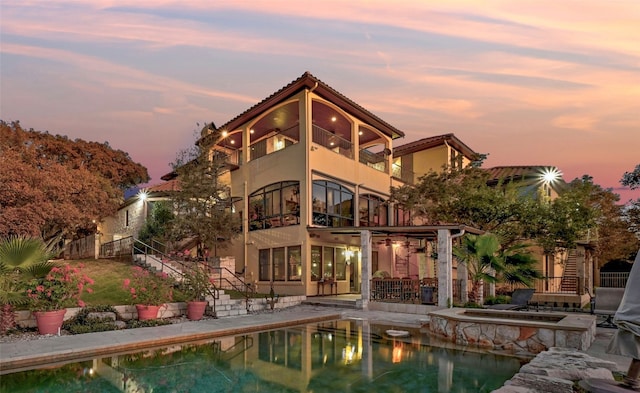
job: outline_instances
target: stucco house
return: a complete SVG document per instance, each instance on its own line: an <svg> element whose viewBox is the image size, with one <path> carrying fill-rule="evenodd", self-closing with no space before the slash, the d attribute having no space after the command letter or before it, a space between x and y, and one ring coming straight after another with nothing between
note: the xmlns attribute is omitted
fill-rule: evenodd
<svg viewBox="0 0 640 393"><path fill-rule="evenodd" d="M214 154L223 155L227 163L223 178L230 186L234 212L242 221L242 232L219 256L235 259L235 271L264 293L272 286L276 293L287 295L308 295L359 293L364 297L374 296L371 277L381 275L437 283L438 305L444 306L454 298L453 281L459 277L450 253L453 239L467 233L480 233L464 225L424 226L411 217L410 212L388 201L391 187L415 183L419 177L431 171L462 168L478 157L476 152L451 133L426 138L404 144L397 143L405 134L307 72L271 95L219 127L205 125L197 143ZM147 189L146 198L131 197L116 216L102 223L102 243L136 235L150 211L150 202L168 198L177 188L174 172L163 177L167 182ZM553 172L558 168L541 167L499 167L489 169L495 178L512 178L527 192L542 187L543 195L550 198L557 196L559 183L539 181L543 169ZM544 272L552 276L558 274L554 263L549 262Z"/></svg>

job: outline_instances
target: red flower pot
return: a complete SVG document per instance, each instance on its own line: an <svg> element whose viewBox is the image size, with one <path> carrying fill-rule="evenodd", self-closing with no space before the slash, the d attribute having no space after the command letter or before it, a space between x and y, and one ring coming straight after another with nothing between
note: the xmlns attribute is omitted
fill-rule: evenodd
<svg viewBox="0 0 640 393"><path fill-rule="evenodd" d="M144 320L157 319L157 317L160 306L152 305L136 305L136 308L138 316L138 320Z"/></svg>
<svg viewBox="0 0 640 393"><path fill-rule="evenodd" d="M187 319L195 321L202 319L208 303L207 301L189 301L187 304Z"/></svg>
<svg viewBox="0 0 640 393"><path fill-rule="evenodd" d="M47 311L37 311L33 312L34 316L35 316L39 333L43 335L50 334L58 334L61 327L63 323L66 309L61 310Z"/></svg>

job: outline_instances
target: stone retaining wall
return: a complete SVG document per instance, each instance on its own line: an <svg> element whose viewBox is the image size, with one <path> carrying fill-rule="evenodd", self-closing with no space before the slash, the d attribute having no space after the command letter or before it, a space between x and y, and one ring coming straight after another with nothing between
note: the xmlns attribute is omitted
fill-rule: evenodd
<svg viewBox="0 0 640 393"><path fill-rule="evenodd" d="M216 317L224 317L242 315L255 312L270 311L271 307L266 298L255 298L250 300L248 313L245 299L231 299L229 295L223 294L215 301ZM185 302L166 303L160 308L158 318L171 318L185 316L187 307ZM16 321L18 325L23 328L36 328L36 323L35 318L31 311L16 311ZM279 297L274 305L274 309L291 307L299 304L306 300L306 296L288 296L284 297ZM114 307L122 320L128 320L137 318L137 313L135 305L122 305ZM68 308L64 318L66 320L73 318L82 308ZM210 301L208 306L211 308L214 302Z"/></svg>
<svg viewBox="0 0 640 393"><path fill-rule="evenodd" d="M430 319L429 329L434 334L447 341L466 346L473 345L480 347L503 351L514 354L536 354L553 347L561 347L582 350L587 350L595 338L596 321L594 316L577 314L523 312L488 310L477 311L469 310L470 313L479 313L488 314L480 317L465 314L466 309L447 309L429 313Z"/></svg>

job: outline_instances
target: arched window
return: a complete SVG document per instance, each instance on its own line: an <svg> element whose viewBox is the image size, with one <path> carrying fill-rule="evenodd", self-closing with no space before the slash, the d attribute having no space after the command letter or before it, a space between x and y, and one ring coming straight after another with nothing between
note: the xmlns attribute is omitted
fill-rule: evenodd
<svg viewBox="0 0 640 393"><path fill-rule="evenodd" d="M336 227L353 226L353 203L354 193L347 188L337 183L323 180L313 180L313 224L331 227Z"/></svg>
<svg viewBox="0 0 640 393"><path fill-rule="evenodd" d="M388 208L383 199L378 196L370 194L365 194L359 196L359 226L386 226L388 223L387 219L388 217Z"/></svg>
<svg viewBox="0 0 640 393"><path fill-rule="evenodd" d="M299 224L299 181L285 181L271 184L260 189L252 193L249 197L249 210L248 215L250 231L255 230Z"/></svg>

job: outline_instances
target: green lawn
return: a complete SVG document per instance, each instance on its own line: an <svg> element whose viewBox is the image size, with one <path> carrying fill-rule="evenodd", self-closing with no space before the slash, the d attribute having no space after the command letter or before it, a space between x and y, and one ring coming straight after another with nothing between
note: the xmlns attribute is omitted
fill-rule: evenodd
<svg viewBox="0 0 640 393"><path fill-rule="evenodd" d="M131 303L129 295L123 288L123 280L131 276L131 264L129 263L106 259L88 260L64 261L73 266L84 265L82 272L86 275L94 280L94 285L91 286L93 293L83 293L82 300L88 305L94 306L101 305L123 305Z"/></svg>
<svg viewBox="0 0 640 393"><path fill-rule="evenodd" d="M128 293L123 287L123 280L131 277L131 268L133 265L127 262L123 262L109 259L90 259L86 260L65 261L63 262L75 266L82 264L84 266L82 270L83 273L93 279L95 283L91 287L94 293L83 293L82 299L88 306L109 305L122 305L131 304L131 300ZM174 301L184 301L186 296L178 290L174 290ZM233 298L244 298L243 294L235 291L224 291ZM256 297L264 297L264 294L256 294Z"/></svg>

